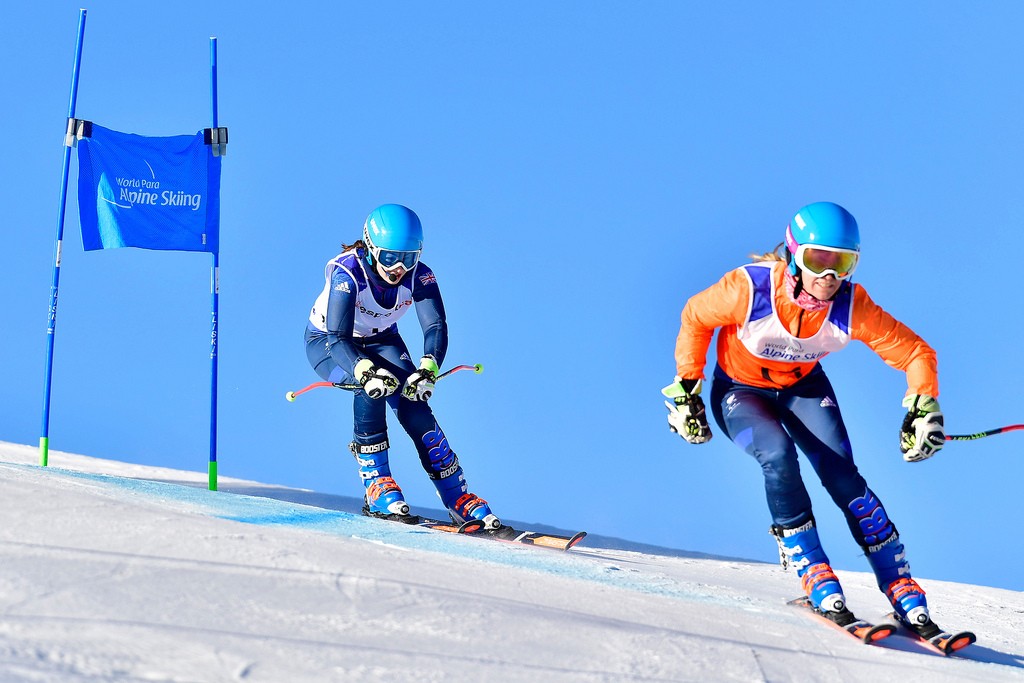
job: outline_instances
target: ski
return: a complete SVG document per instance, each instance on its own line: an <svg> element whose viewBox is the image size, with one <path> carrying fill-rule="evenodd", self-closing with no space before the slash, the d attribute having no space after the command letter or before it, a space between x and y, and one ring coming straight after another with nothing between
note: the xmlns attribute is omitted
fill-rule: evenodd
<svg viewBox="0 0 1024 683"><path fill-rule="evenodd" d="M419 517L415 524L421 527L444 532L464 534L471 534L480 532L483 528L483 522L480 520L471 520L461 524L457 524L451 521L447 522L420 517Z"/></svg>
<svg viewBox="0 0 1024 683"><path fill-rule="evenodd" d="M806 595L789 601L786 604L799 608L812 617L844 632L864 643L871 644L890 636L896 631L895 625L889 623L873 624L858 618L849 610L845 608L838 612L822 612L815 608Z"/></svg>
<svg viewBox="0 0 1024 683"><path fill-rule="evenodd" d="M364 507L361 514L372 518L425 528L437 531L452 533L467 534L480 532L483 528L483 522L479 520L471 520L461 524L450 521L446 522L409 514L404 515L394 514L371 513Z"/></svg>
<svg viewBox="0 0 1024 683"><path fill-rule="evenodd" d="M545 547L563 551L567 551L576 545L586 536L587 532L582 531L569 536L540 532L519 530L509 526L503 526L494 530L484 530L476 535L487 537L505 542Z"/></svg>
<svg viewBox="0 0 1024 683"><path fill-rule="evenodd" d="M932 621L920 626L911 625L894 613L890 613L888 617L896 622L900 627L899 632L915 639L930 649L944 656L948 656L967 646L976 642L976 635L970 631L962 631L954 633L946 632Z"/></svg>
<svg viewBox="0 0 1024 683"><path fill-rule="evenodd" d="M483 522L479 520L470 520L460 525L452 521L442 521L417 515L373 514L364 509L363 514L375 518L450 533L472 534L477 537L488 538L504 542L545 547L563 551L568 550L580 542L588 534L582 531L570 536L565 536L540 532L519 530L506 526L491 530L483 528Z"/></svg>

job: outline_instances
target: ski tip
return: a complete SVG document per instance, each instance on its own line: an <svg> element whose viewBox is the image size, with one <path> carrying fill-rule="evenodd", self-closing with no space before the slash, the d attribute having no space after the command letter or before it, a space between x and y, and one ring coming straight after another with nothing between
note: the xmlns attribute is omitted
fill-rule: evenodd
<svg viewBox="0 0 1024 683"><path fill-rule="evenodd" d="M943 650L948 654L955 652L976 642L976 636L973 632L965 631L953 635L948 639Z"/></svg>
<svg viewBox="0 0 1024 683"><path fill-rule="evenodd" d="M901 627L905 629L912 635L939 653L948 656L976 642L977 638L972 631L961 631L954 633L942 631L930 638L923 636L894 613L889 613L888 617L893 620Z"/></svg>
<svg viewBox="0 0 1024 683"><path fill-rule="evenodd" d="M892 624L879 624L863 630L863 632L857 634L864 642L871 643L879 641L892 635L897 631L896 626Z"/></svg>
<svg viewBox="0 0 1024 683"><path fill-rule="evenodd" d="M568 550L572 548L585 538L587 536L587 532L583 531L580 531L567 540L564 550Z"/></svg>
<svg viewBox="0 0 1024 683"><path fill-rule="evenodd" d="M484 521L472 519L462 524L458 528L458 533L475 533L482 530L484 527Z"/></svg>

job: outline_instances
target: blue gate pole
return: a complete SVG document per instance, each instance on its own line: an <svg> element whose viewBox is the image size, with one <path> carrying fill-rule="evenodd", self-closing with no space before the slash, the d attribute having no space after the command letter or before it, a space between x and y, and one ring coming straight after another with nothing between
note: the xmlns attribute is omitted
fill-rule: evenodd
<svg viewBox="0 0 1024 683"><path fill-rule="evenodd" d="M219 239L217 250L212 252L213 260L211 272L212 323L211 336L211 402L209 476L209 490L214 491L218 489L217 460L218 354L219 275ZM217 65L217 37L210 37L212 126L215 130L218 126Z"/></svg>
<svg viewBox="0 0 1024 683"><path fill-rule="evenodd" d="M49 425L54 344L63 235L69 171L74 130L68 130L65 140L61 189L54 253L54 261L48 311L47 344L46 365L44 377L44 390L40 444L40 466L48 466ZM80 13L70 96L68 117L69 121L75 117L77 100L77 95L87 10L81 8Z"/></svg>

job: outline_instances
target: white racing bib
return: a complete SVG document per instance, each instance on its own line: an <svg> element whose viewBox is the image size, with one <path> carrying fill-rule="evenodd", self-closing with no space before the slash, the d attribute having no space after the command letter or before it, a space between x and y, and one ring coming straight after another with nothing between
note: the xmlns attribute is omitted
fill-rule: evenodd
<svg viewBox="0 0 1024 683"><path fill-rule="evenodd" d="M849 343L853 301L853 286L848 282L844 282L829 307L826 320L816 334L808 338L798 338L790 334L778 317L775 307L775 286L772 270L774 264L766 262L746 265L741 268L751 281L751 296L745 321L737 331L737 337L750 352L756 357L783 363L801 363L816 362L829 353L840 350Z"/></svg>
<svg viewBox="0 0 1024 683"><path fill-rule="evenodd" d="M361 261L353 249L342 253L327 263L325 269L325 287L315 301L309 317L310 324L320 331L327 332L326 321L327 305L332 285L332 276L338 268L342 269L355 283L356 295L353 337L372 336L395 324L412 306L413 302L411 283L415 283L415 277L404 278L403 283L398 285L397 297L393 308L386 308L380 305L374 297ZM350 283L341 283L340 287L352 287Z"/></svg>

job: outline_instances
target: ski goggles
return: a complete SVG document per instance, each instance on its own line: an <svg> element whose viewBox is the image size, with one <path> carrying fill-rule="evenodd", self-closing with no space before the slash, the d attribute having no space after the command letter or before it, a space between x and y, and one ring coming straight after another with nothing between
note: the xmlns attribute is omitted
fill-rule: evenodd
<svg viewBox="0 0 1024 683"><path fill-rule="evenodd" d="M797 265L802 269L807 271L818 277L823 277L831 274L842 281L851 277L859 261L859 252L854 250L807 244L798 246L795 256Z"/></svg>
<svg viewBox="0 0 1024 683"><path fill-rule="evenodd" d="M397 267L400 263L408 271L412 270L418 262L420 257L420 251L399 251L378 249L375 255L377 260L385 270L390 270Z"/></svg>

